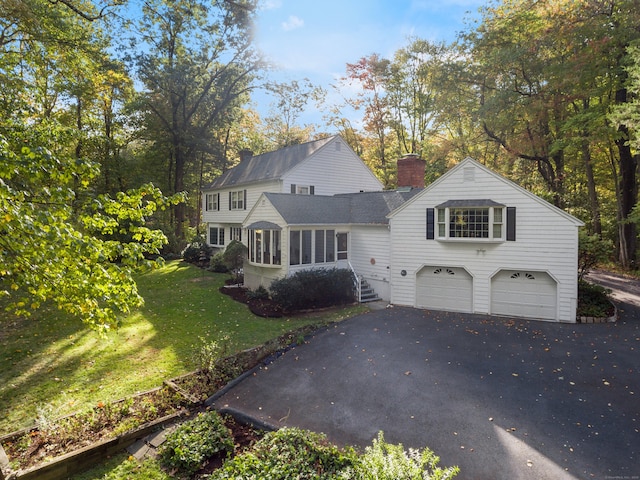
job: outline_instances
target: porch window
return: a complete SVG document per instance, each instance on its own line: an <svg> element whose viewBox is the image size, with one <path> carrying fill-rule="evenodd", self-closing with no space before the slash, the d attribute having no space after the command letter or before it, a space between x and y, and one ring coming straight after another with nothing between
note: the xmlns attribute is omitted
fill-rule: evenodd
<svg viewBox="0 0 640 480"><path fill-rule="evenodd" d="M321 230L290 230L290 257L290 265L318 264L327 263L331 263L335 261L335 230L331 229L327 230L319 229Z"/></svg>
<svg viewBox="0 0 640 480"><path fill-rule="evenodd" d="M248 229L248 258L251 263L267 265L281 265L281 233L280 229L251 228L251 225Z"/></svg>

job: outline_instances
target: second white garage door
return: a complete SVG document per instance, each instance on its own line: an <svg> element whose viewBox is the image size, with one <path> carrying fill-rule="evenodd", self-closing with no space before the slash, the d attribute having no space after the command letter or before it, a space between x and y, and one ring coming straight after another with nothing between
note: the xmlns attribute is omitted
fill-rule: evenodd
<svg viewBox="0 0 640 480"><path fill-rule="evenodd" d="M471 312L472 308L473 279L467 271L461 268L452 267L426 266L421 269L416 276L416 307L421 308L450 311Z"/></svg>
<svg viewBox="0 0 640 480"><path fill-rule="evenodd" d="M557 285L554 279L546 273L508 270L503 270L496 274L491 281L491 314L544 319L557 319Z"/></svg>

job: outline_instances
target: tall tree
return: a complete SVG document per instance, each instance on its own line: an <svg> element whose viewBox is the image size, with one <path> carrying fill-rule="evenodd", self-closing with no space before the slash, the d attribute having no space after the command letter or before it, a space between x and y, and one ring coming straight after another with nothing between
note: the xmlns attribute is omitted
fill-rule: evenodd
<svg viewBox="0 0 640 480"><path fill-rule="evenodd" d="M395 53L393 61L390 65L390 72L386 85L388 103L391 110L392 120L391 124L395 132L402 150L397 154L410 153L416 153L421 154L423 148L435 130L434 122L438 92L436 79L441 68L446 50L445 44L440 43L436 44L425 40L413 38L407 47L402 48Z"/></svg>
<svg viewBox="0 0 640 480"><path fill-rule="evenodd" d="M94 194L95 182L99 172L98 163L86 157L89 152L87 145L94 132L88 122L88 106L95 103L99 78L89 78L88 73L106 72L103 61L110 61L96 23L104 12L97 11L90 2L31 0L9 0L0 4L0 82L3 88L0 99L0 291L5 307L14 313L26 315L50 302L102 331L117 326L119 315L142 303L133 278L134 271L147 265L146 254L157 253L166 240L162 232L148 228L146 222L155 211L179 200L165 198L152 184L113 196Z"/></svg>
<svg viewBox="0 0 640 480"><path fill-rule="evenodd" d="M270 140L275 149L309 141L314 128L313 124L301 128L296 124L310 101L320 104L323 102L326 92L320 87L313 85L307 77L300 81L294 80L287 82L272 82L266 85L266 90L273 94L272 111L265 121Z"/></svg>
<svg viewBox="0 0 640 480"><path fill-rule="evenodd" d="M217 128L226 129L225 117L244 102L254 79L265 64L252 45L252 19L256 7L254 0L202 0L148 0L143 6L143 15L138 27L141 37L133 40L130 47L134 53L131 58L134 62L139 80L144 84L145 90L140 96L138 105L145 113L146 138L164 151L171 191L178 192L186 191L185 177L189 171L198 172L199 155L207 153L215 136L211 133ZM184 224L187 219L185 205L180 204L175 207L174 233L179 242L184 240ZM197 198L197 185L191 185L193 196Z"/></svg>
<svg viewBox="0 0 640 480"><path fill-rule="evenodd" d="M607 122L606 112L611 106L629 103L624 66L628 46L639 34L640 13L634 0L608 0L596 2L584 2L576 0L517 0L484 8L481 26L463 37L469 47L468 55L472 60L468 70L475 75L475 83L480 89L480 114L486 135L512 157L532 162L558 205L567 206L566 182L570 174L569 165L580 165L569 157L578 155L588 180L593 222L597 226L599 206L592 174L594 149L606 151L611 144L613 174L617 177L618 222L618 250L621 264L628 267L634 265L636 252L635 225L625 221L637 199L637 158L628 142L630 130L623 124L616 127Z"/></svg>

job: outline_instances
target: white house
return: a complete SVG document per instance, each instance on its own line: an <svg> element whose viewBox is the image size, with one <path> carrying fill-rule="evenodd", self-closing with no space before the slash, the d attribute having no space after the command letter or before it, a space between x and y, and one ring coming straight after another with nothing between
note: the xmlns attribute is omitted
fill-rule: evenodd
<svg viewBox="0 0 640 480"><path fill-rule="evenodd" d="M269 172L277 170L278 174L261 183L256 172L264 169L243 162L224 177L215 183L204 195L216 195L217 208L205 212L211 243L222 247L217 229L235 228L250 252L243 268L247 288L268 287L272 281L308 268L349 268L367 289L375 290L375 296L394 304L429 309L513 316L568 322L576 322L578 230L582 222L468 157L426 188L424 184L425 162L411 154L398 161L398 182L402 187L394 191L384 191L368 169L339 136L298 147L304 160L290 160L294 147L288 147L286 155L267 154ZM277 167L277 158L288 159L287 168ZM237 198L243 198L243 209L232 208ZM228 208L219 201L228 197ZM337 158L347 150L346 160Z"/></svg>
<svg viewBox="0 0 640 480"><path fill-rule="evenodd" d="M203 221L207 226L207 241L212 247L224 248L231 240L246 241L243 237L242 225L251 207L255 205L261 194L265 192L288 193L299 195L329 195L382 189L382 184L371 171L340 136L333 136L303 144L291 146L272 152L254 156L249 152L244 152L238 165L224 173L202 191Z"/></svg>
<svg viewBox="0 0 640 480"><path fill-rule="evenodd" d="M308 268L349 268L359 279L361 288L373 290L370 299L381 298L387 300L391 297L390 272L390 239L387 215L421 190L408 188L401 191L388 191L366 192L328 196L298 196L287 194L263 193L249 214L243 226L247 234L249 257L244 267L245 286L252 289L262 286L268 287L272 281Z"/></svg>
<svg viewBox="0 0 640 480"><path fill-rule="evenodd" d="M390 214L391 284L391 303L421 308L515 316L569 322L576 322L577 291L578 229L584 223L499 175L470 158L466 158L419 194Z"/></svg>

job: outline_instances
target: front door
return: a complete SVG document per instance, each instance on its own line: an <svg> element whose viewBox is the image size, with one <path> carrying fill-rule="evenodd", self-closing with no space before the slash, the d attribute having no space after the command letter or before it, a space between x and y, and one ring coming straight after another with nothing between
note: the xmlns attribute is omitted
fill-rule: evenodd
<svg viewBox="0 0 640 480"><path fill-rule="evenodd" d="M347 268L348 264L348 232L338 232L336 235L336 257L339 268Z"/></svg>

